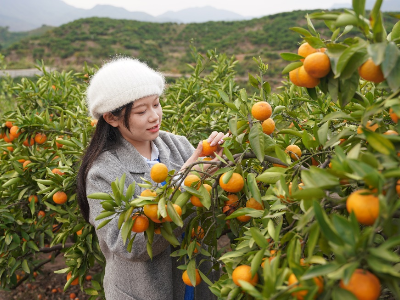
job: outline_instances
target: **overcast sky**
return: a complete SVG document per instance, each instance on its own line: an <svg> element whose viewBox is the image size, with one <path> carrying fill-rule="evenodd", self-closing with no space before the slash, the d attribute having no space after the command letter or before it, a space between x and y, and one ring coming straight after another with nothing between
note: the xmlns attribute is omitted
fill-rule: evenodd
<svg viewBox="0 0 400 300"><path fill-rule="evenodd" d="M308 9L329 8L335 3L351 3L351 0L301 0L249 0L243 1L221 0L192 0L190 1L184 0L105 0L62 0L65 2L76 7L89 9L98 4L107 4L122 7L130 11L142 11L154 16L159 15L169 10L176 11L191 7L195 7L212 6L216 8L232 11L244 16L263 16L285 11L301 10Z"/></svg>

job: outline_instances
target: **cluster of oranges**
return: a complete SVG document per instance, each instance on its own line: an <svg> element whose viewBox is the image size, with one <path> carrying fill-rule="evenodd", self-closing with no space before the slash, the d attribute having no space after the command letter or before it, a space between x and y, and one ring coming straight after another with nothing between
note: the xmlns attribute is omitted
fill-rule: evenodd
<svg viewBox="0 0 400 300"><path fill-rule="evenodd" d="M272 110L271 106L268 102L262 101L256 103L252 106L251 113L254 118L262 122L262 129L265 134L272 134L275 129L275 123L272 118L270 118L272 114Z"/></svg>
<svg viewBox="0 0 400 300"><path fill-rule="evenodd" d="M299 87L314 88L320 83L320 79L328 75L331 69L330 58L325 54L326 48L316 49L307 43L303 43L298 49L298 55L299 55L305 58L299 60L303 62L302 66L290 72L289 73L289 77L292 83Z"/></svg>

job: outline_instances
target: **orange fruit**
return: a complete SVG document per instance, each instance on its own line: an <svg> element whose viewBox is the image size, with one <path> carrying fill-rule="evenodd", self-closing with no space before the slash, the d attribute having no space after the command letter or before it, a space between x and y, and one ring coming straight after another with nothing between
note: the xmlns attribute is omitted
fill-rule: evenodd
<svg viewBox="0 0 400 300"><path fill-rule="evenodd" d="M3 138L5 142L10 143L16 138L14 136L10 134L9 136L5 135L4 138Z"/></svg>
<svg viewBox="0 0 400 300"><path fill-rule="evenodd" d="M12 126L10 130L10 136L11 134L14 138L18 138L21 134L22 132L17 130L20 128L17 126Z"/></svg>
<svg viewBox="0 0 400 300"><path fill-rule="evenodd" d="M242 190L244 186L244 181L243 177L239 174L237 173L233 173L231 177L227 183L225 184L223 181L224 176L228 173L225 173L220 177L219 182L219 183L222 189L228 192L232 193L236 193Z"/></svg>
<svg viewBox="0 0 400 300"><path fill-rule="evenodd" d="M149 226L149 220L146 216L140 215L134 215L132 218L133 221L134 219L134 224L132 228L132 231L138 233L146 231Z"/></svg>
<svg viewBox="0 0 400 300"><path fill-rule="evenodd" d="M395 131L393 130L389 130L384 133L382 134L387 135L397 135L399 134Z"/></svg>
<svg viewBox="0 0 400 300"><path fill-rule="evenodd" d="M251 267L247 265L240 265L233 270L232 275L232 279L237 286L241 286L238 280L242 280L247 282L254 286L258 283L258 276L257 272L252 278L251 273Z"/></svg>
<svg viewBox="0 0 400 300"><path fill-rule="evenodd" d="M184 185L188 187L192 187L196 189L198 189L200 186L200 179L197 175L191 174L190 174L185 178L184 183ZM198 183L197 184L193 186L194 183Z"/></svg>
<svg viewBox="0 0 400 300"><path fill-rule="evenodd" d="M94 127L97 125L98 121L99 120L93 119L91 121L91 126Z"/></svg>
<svg viewBox="0 0 400 300"><path fill-rule="evenodd" d="M87 282L88 281L92 280L92 276L91 275L87 275L85 278Z"/></svg>
<svg viewBox="0 0 400 300"><path fill-rule="evenodd" d="M271 164L275 167L287 168L288 167L283 165L277 164Z"/></svg>
<svg viewBox="0 0 400 300"><path fill-rule="evenodd" d="M399 117L393 110L394 109L390 108L389 113L389 114L391 118L394 123L398 123Z"/></svg>
<svg viewBox="0 0 400 300"><path fill-rule="evenodd" d="M203 207L203 205L198 197L194 195L192 195L190 199L192 204L197 207ZM203 185L209 193L210 193L210 192L212 188L211 186L207 184L203 184Z"/></svg>
<svg viewBox="0 0 400 300"><path fill-rule="evenodd" d="M41 133L37 133L34 138L35 142L38 144L42 144L46 142L47 138L47 136L45 134Z"/></svg>
<svg viewBox="0 0 400 300"><path fill-rule="evenodd" d="M44 211L39 211L38 213L38 217L41 218L45 217L45 215L46 215Z"/></svg>
<svg viewBox="0 0 400 300"><path fill-rule="evenodd" d="M182 214L182 210L180 206L176 204L173 204L173 206L178 215L181 216ZM163 221L170 222L172 222L172 220L168 214L168 210L167 213L167 217L164 218ZM165 205L166 210L167 209L167 205Z"/></svg>
<svg viewBox="0 0 400 300"><path fill-rule="evenodd" d="M371 126L372 122L373 121L369 120L366 125L367 129L368 129L374 132L379 128L379 124L377 123L376 122L373 126L372 124ZM357 130L358 135L359 134L363 133L362 127L360 125Z"/></svg>
<svg viewBox="0 0 400 300"><path fill-rule="evenodd" d="M398 180L396 186L396 191L399 197L400 195L400 180Z"/></svg>
<svg viewBox="0 0 400 300"><path fill-rule="evenodd" d="M14 152L14 148L10 146L8 147L6 147L8 151L12 152L13 150Z"/></svg>
<svg viewBox="0 0 400 300"><path fill-rule="evenodd" d="M300 148L296 145L289 145L288 147L287 145L285 152L288 153L293 160L297 160L301 157L302 153Z"/></svg>
<svg viewBox="0 0 400 300"><path fill-rule="evenodd" d="M161 228L159 227L157 228L155 228L154 231L155 234L161 234Z"/></svg>
<svg viewBox="0 0 400 300"><path fill-rule="evenodd" d="M82 235L83 231L83 228L79 230L75 233L79 236Z"/></svg>
<svg viewBox="0 0 400 300"><path fill-rule="evenodd" d="M156 204L146 204L148 205L144 205L143 210L144 213L148 218L153 219L158 219L158 205Z"/></svg>
<svg viewBox="0 0 400 300"><path fill-rule="evenodd" d="M270 104L264 101L261 101L256 103L252 106L251 113L254 118L258 120L263 121L267 119L271 116L272 112L272 109Z"/></svg>
<svg viewBox="0 0 400 300"><path fill-rule="evenodd" d="M146 190L143 190L141 194L140 195L140 196L147 197L156 197L157 195L157 193L149 189L144 189Z"/></svg>
<svg viewBox="0 0 400 300"><path fill-rule="evenodd" d="M154 164L150 171L150 176L153 181L157 183L160 183L165 181L168 175L168 170L166 165L161 163Z"/></svg>
<svg viewBox="0 0 400 300"><path fill-rule="evenodd" d="M74 293L70 293L69 298L71 299L75 299L76 298L76 294Z"/></svg>
<svg viewBox="0 0 400 300"><path fill-rule="evenodd" d="M289 78L292 83L297 86L301 86L300 83L299 79L298 74L300 68L297 68L289 72ZM293 124L292 122L291 126Z"/></svg>
<svg viewBox="0 0 400 300"><path fill-rule="evenodd" d="M359 223L366 225L372 225L379 216L379 201L378 197L372 194L370 190L366 189L362 189L354 192L348 197L346 204L347 211L350 213L353 211Z"/></svg>
<svg viewBox="0 0 400 300"><path fill-rule="evenodd" d="M321 277L314 277L313 279L315 283L318 287L318 291L317 294L318 294L322 293L324 285L323 280ZM308 293L308 290L300 290L302 291L294 292L292 293L292 297L293 296L300 300L303 300ZM290 285L298 283L298 281L295 275L292 273L289 277L288 282L289 287ZM297 287L301 286L301 284L297 284L296 288ZM315 296L314 299L316 298Z"/></svg>
<svg viewBox="0 0 400 300"><path fill-rule="evenodd" d="M194 254L198 253L198 248L201 248L201 244L198 242L196 242L197 246L196 247L193 251L193 253L196 253Z"/></svg>
<svg viewBox="0 0 400 300"><path fill-rule="evenodd" d="M204 229L200 226L198 226L196 230L193 228L191 233L191 237L193 238L196 237L198 239L203 239L205 234Z"/></svg>
<svg viewBox="0 0 400 300"><path fill-rule="evenodd" d="M317 78L315 78L308 74L303 65L299 68L298 75L298 81L300 85L299 85L300 87L313 88L317 86L319 84L320 80Z"/></svg>
<svg viewBox="0 0 400 300"><path fill-rule="evenodd" d="M58 204L63 204L67 202L67 197L66 193L62 191L59 191L55 193L52 198L55 203Z"/></svg>
<svg viewBox="0 0 400 300"><path fill-rule="evenodd" d="M65 174L65 173L61 171L57 168L54 168L52 171L53 174L57 174L61 176Z"/></svg>
<svg viewBox="0 0 400 300"><path fill-rule="evenodd" d="M237 220L243 223L249 222L248 221L252 218L249 216L244 215L236 217ZM241 209L243 208L238 208Z"/></svg>
<svg viewBox="0 0 400 300"><path fill-rule="evenodd" d="M71 285L78 285L79 283L79 277L78 277L72 281ZM72 272L69 272L67 276L67 282L72 276Z"/></svg>
<svg viewBox="0 0 400 300"><path fill-rule="evenodd" d="M375 64L372 59L373 58L369 58L364 64L359 67L358 72L360 76L361 77L366 80L369 81L376 83L379 83L385 80L383 73L379 65L375 65Z"/></svg>
<svg viewBox="0 0 400 300"><path fill-rule="evenodd" d="M246 207L255 209L259 210L263 210L264 209L263 205L258 202L253 198L250 198L246 203Z"/></svg>
<svg viewBox="0 0 400 300"><path fill-rule="evenodd" d="M189 286L193 286L191 282L187 273L187 271L184 271L183 276L182 274L182 279L185 284ZM196 279L195 286L199 285L201 282L202 281L199 273L198 269L196 269Z"/></svg>
<svg viewBox="0 0 400 300"><path fill-rule="evenodd" d="M6 121L5 123L6 127L11 128L13 125L14 124L10 121Z"/></svg>
<svg viewBox="0 0 400 300"><path fill-rule="evenodd" d="M380 282L378 278L373 274L366 270L360 269L356 269L352 275L348 284L344 284L343 280L340 281L340 287L354 294L354 296L358 299L372 300L376 300L380 297L381 289Z"/></svg>
<svg viewBox="0 0 400 300"><path fill-rule="evenodd" d="M63 144L58 143L57 140L63 140L63 138L59 137L57 137L56 140L56 144L57 148L62 148L63 146Z"/></svg>
<svg viewBox="0 0 400 300"><path fill-rule="evenodd" d="M202 156L209 156L214 154L218 149L218 145L212 146L210 146L210 144L207 140L203 140L202 145L203 147L202 152Z"/></svg>
<svg viewBox="0 0 400 300"><path fill-rule="evenodd" d="M268 259L270 263L276 256L276 252L278 251L274 250L270 250L270 253L271 255ZM264 261L261 265L261 267L264 267L265 263ZM262 260L265 261L265 258Z"/></svg>
<svg viewBox="0 0 400 300"><path fill-rule="evenodd" d="M225 201L225 205L236 207L239 203L239 199L237 195L235 194L229 194L228 196L227 194L228 201Z"/></svg>
<svg viewBox="0 0 400 300"><path fill-rule="evenodd" d="M32 138L28 139L30 138L28 138L23 141L23 145L27 147L32 146L34 143L34 139Z"/></svg>
<svg viewBox="0 0 400 300"><path fill-rule="evenodd" d="M307 56L313 53L316 53L317 51L318 50L314 48L306 42L301 45L300 46L298 49L298 55L303 56L304 58L304 59L300 59L300 61L304 62L304 61Z"/></svg>
<svg viewBox="0 0 400 300"><path fill-rule="evenodd" d="M331 71L329 58L325 53L317 52L309 55L305 58L304 63L304 68L307 73L312 77L317 78L322 78L326 76Z"/></svg>
<svg viewBox="0 0 400 300"><path fill-rule="evenodd" d="M22 166L24 171L25 170L27 169L27 165L31 163L31 161L29 160L26 160L23 164Z"/></svg>
<svg viewBox="0 0 400 300"><path fill-rule="evenodd" d="M272 134L275 129L275 122L270 118L266 119L268 120L263 121L262 125L262 129L265 134Z"/></svg>
<svg viewBox="0 0 400 300"><path fill-rule="evenodd" d="M38 201L38 197L35 195L30 195L28 199L29 202L33 201L31 200L34 199L34 202L37 203Z"/></svg>

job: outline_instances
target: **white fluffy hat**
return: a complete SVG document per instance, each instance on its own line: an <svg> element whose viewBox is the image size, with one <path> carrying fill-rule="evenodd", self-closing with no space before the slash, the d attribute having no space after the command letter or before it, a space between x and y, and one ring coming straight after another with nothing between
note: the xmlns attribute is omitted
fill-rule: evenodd
<svg viewBox="0 0 400 300"><path fill-rule="evenodd" d="M154 95L160 96L163 92L165 84L164 76L161 73L157 72L138 60L127 57L119 57L108 62L101 67L91 79L86 93L88 106L91 116L97 119L106 112L110 112L129 103L147 96Z"/></svg>

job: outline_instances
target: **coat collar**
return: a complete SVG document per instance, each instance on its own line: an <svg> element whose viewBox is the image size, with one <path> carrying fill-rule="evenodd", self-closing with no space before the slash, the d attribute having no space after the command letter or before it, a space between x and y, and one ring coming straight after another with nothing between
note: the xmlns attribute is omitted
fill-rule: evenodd
<svg viewBox="0 0 400 300"><path fill-rule="evenodd" d="M141 155L133 145L123 138L122 139L122 143L116 148L115 152L118 158L121 162L122 166L132 173L150 173L150 168L146 162ZM165 164L169 170L171 169L170 162L170 150L162 139L164 133L160 131L160 135L153 141L157 147L159 151L159 156L160 162Z"/></svg>

